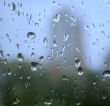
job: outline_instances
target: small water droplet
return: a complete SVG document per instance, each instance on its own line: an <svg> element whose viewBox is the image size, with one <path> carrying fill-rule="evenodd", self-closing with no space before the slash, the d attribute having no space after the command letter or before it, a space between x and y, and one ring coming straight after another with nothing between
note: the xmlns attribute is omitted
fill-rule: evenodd
<svg viewBox="0 0 110 106"><path fill-rule="evenodd" d="M106 94L103 90L102 97L103 100L107 99L107 98Z"/></svg>
<svg viewBox="0 0 110 106"><path fill-rule="evenodd" d="M13 104L16 105L20 103L20 100L18 98L14 98L16 99L13 99Z"/></svg>
<svg viewBox="0 0 110 106"><path fill-rule="evenodd" d="M41 64L43 62L44 56L40 56L39 59Z"/></svg>
<svg viewBox="0 0 110 106"><path fill-rule="evenodd" d="M22 53L18 53L17 58L19 62L20 62L24 61L24 57L23 57Z"/></svg>
<svg viewBox="0 0 110 106"><path fill-rule="evenodd" d="M75 67L78 68L79 68L81 64L81 60L77 58L75 58Z"/></svg>
<svg viewBox="0 0 110 106"><path fill-rule="evenodd" d="M31 54L31 57L34 57L35 55L33 51Z"/></svg>
<svg viewBox="0 0 110 106"><path fill-rule="evenodd" d="M7 59L4 59L3 62L6 66L7 63Z"/></svg>
<svg viewBox="0 0 110 106"><path fill-rule="evenodd" d="M63 75L62 78L62 80L68 81L69 79L67 76Z"/></svg>
<svg viewBox="0 0 110 106"><path fill-rule="evenodd" d="M40 64L36 62L31 62L31 70L33 71L37 71L37 66Z"/></svg>
<svg viewBox="0 0 110 106"><path fill-rule="evenodd" d="M19 49L19 44L16 44L17 49Z"/></svg>
<svg viewBox="0 0 110 106"><path fill-rule="evenodd" d="M71 16L70 19L75 23L77 21L75 17L73 16Z"/></svg>
<svg viewBox="0 0 110 106"><path fill-rule="evenodd" d="M67 41L69 37L69 34L65 34L64 37L64 41Z"/></svg>
<svg viewBox="0 0 110 106"><path fill-rule="evenodd" d="M57 24L57 21L58 23L61 17L61 15L60 14L56 14L53 19L55 23L56 22Z"/></svg>
<svg viewBox="0 0 110 106"><path fill-rule="evenodd" d="M8 75L10 76L12 74L10 69L8 67Z"/></svg>
<svg viewBox="0 0 110 106"><path fill-rule="evenodd" d="M109 77L110 79L110 70L106 70L102 73L103 77Z"/></svg>
<svg viewBox="0 0 110 106"><path fill-rule="evenodd" d="M43 101L44 104L48 106L51 106L52 104L52 98L48 97L45 97L45 99Z"/></svg>
<svg viewBox="0 0 110 106"><path fill-rule="evenodd" d="M55 47L57 47L57 45L56 41L53 41L53 42L52 46Z"/></svg>
<svg viewBox="0 0 110 106"><path fill-rule="evenodd" d="M10 58L10 54L7 54L7 58Z"/></svg>
<svg viewBox="0 0 110 106"><path fill-rule="evenodd" d="M0 51L0 58L3 58L3 51Z"/></svg>
<svg viewBox="0 0 110 106"><path fill-rule="evenodd" d="M44 37L43 42L45 45L49 42L48 41L47 37Z"/></svg>

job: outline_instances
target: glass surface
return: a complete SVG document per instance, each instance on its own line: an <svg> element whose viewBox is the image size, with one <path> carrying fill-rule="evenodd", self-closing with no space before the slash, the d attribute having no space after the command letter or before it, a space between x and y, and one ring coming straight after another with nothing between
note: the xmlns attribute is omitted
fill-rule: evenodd
<svg viewBox="0 0 110 106"><path fill-rule="evenodd" d="M0 106L110 106L110 59L109 55L110 51L110 12L110 0L46 0L0 0Z"/></svg>

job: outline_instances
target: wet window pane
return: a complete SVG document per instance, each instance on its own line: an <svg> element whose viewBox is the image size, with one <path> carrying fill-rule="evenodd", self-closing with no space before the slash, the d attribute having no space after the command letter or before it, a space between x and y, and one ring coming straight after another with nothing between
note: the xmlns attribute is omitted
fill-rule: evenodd
<svg viewBox="0 0 110 106"><path fill-rule="evenodd" d="M0 106L109 106L110 104L110 56L109 58L110 49L109 45L110 39L110 13L109 15L110 7L110 0L45 0L33 0L29 1L25 0L1 0L0 3Z"/></svg>

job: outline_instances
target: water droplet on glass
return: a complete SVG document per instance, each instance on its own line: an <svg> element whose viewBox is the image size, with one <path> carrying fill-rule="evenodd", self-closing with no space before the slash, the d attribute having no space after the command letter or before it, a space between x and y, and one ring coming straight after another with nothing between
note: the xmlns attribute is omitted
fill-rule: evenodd
<svg viewBox="0 0 110 106"><path fill-rule="evenodd" d="M7 58L10 58L10 54L7 54Z"/></svg>
<svg viewBox="0 0 110 106"><path fill-rule="evenodd" d="M64 37L64 41L67 41L69 37L69 34L65 34Z"/></svg>
<svg viewBox="0 0 110 106"><path fill-rule="evenodd" d="M36 62L31 62L31 70L33 71L37 71L37 69L38 63Z"/></svg>
<svg viewBox="0 0 110 106"><path fill-rule="evenodd" d="M16 44L17 49L19 49L19 44Z"/></svg>
<svg viewBox="0 0 110 106"><path fill-rule="evenodd" d="M56 41L53 41L53 42L52 46L55 47L57 47L57 45Z"/></svg>
<svg viewBox="0 0 110 106"><path fill-rule="evenodd" d="M27 34L27 38L32 40L32 39L36 38L36 34L33 32L28 32Z"/></svg>
<svg viewBox="0 0 110 106"><path fill-rule="evenodd" d="M41 64L43 62L44 56L40 56L39 59Z"/></svg>
<svg viewBox="0 0 110 106"><path fill-rule="evenodd" d="M107 99L107 98L106 94L103 90L102 97L103 100Z"/></svg>
<svg viewBox="0 0 110 106"><path fill-rule="evenodd" d="M46 97L43 101L44 104L48 106L51 106L52 104L52 98L48 97Z"/></svg>
<svg viewBox="0 0 110 106"><path fill-rule="evenodd" d="M12 3L12 11L15 11L16 9L16 4L14 3Z"/></svg>
<svg viewBox="0 0 110 106"><path fill-rule="evenodd" d="M58 22L59 22L61 15L60 14L56 14L53 19L53 21L57 23Z"/></svg>
<svg viewBox="0 0 110 106"><path fill-rule="evenodd" d="M83 69L81 66L79 67L78 68L78 75L80 76L84 74Z"/></svg>
<svg viewBox="0 0 110 106"><path fill-rule="evenodd" d="M23 57L22 53L18 53L17 58L19 62L20 62L24 61L24 57Z"/></svg>
<svg viewBox="0 0 110 106"><path fill-rule="evenodd" d="M4 59L3 62L5 64L7 64L7 59Z"/></svg>
<svg viewBox="0 0 110 106"><path fill-rule="evenodd" d="M80 67L81 61L80 59L76 58L75 59L75 66L76 68Z"/></svg>
<svg viewBox="0 0 110 106"><path fill-rule="evenodd" d="M73 16L71 16L70 19L75 23L76 22L76 18Z"/></svg>
<svg viewBox="0 0 110 106"><path fill-rule="evenodd" d="M8 67L8 75L10 76L12 74L10 69Z"/></svg>
<svg viewBox="0 0 110 106"><path fill-rule="evenodd" d="M110 70L106 70L102 73L103 77L109 77L110 79Z"/></svg>
<svg viewBox="0 0 110 106"><path fill-rule="evenodd" d="M14 98L16 99L13 99L13 104L16 105L20 103L20 100L18 98Z"/></svg>
<svg viewBox="0 0 110 106"><path fill-rule="evenodd" d="M68 81L69 79L67 76L63 75L62 78L62 80L64 80Z"/></svg>
<svg viewBox="0 0 110 106"><path fill-rule="evenodd" d="M0 58L3 58L3 51L0 51Z"/></svg>
<svg viewBox="0 0 110 106"><path fill-rule="evenodd" d="M31 57L34 57L35 55L33 51L31 54Z"/></svg>
<svg viewBox="0 0 110 106"><path fill-rule="evenodd" d="M81 102L77 101L76 104L76 106L80 106L81 104Z"/></svg>
<svg viewBox="0 0 110 106"><path fill-rule="evenodd" d="M44 37L43 42L45 45L49 42L48 41L47 37Z"/></svg>

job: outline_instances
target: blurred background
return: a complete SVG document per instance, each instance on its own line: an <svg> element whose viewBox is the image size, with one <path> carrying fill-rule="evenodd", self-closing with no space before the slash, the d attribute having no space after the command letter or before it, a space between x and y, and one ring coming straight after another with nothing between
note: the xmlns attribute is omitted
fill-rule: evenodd
<svg viewBox="0 0 110 106"><path fill-rule="evenodd" d="M88 0L90 1L82 0L67 0L63 1L59 0L46 0L48 1L40 0L33 0L29 1L25 0L1 0L0 7L0 106L15 106L13 105L22 106L89 106L110 106L110 87L109 83L110 79L110 56L109 58L110 49L109 45L110 39L110 16L109 12L110 8L110 0Z"/></svg>

